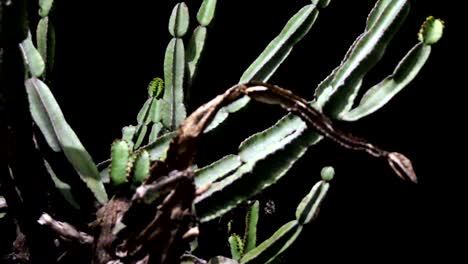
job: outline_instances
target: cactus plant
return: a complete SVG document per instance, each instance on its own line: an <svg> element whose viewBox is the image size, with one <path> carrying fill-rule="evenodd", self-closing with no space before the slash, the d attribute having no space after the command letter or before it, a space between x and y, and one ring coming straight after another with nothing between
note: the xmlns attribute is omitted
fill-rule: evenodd
<svg viewBox="0 0 468 264"><path fill-rule="evenodd" d="M329 182L334 178L334 171L333 167L323 167L321 174L322 180L314 185L307 196L305 196L298 206L296 212L296 219L285 224L280 228L269 238L256 247L256 233L258 218L259 202L257 201L252 204L247 214L246 228L244 241L238 234L232 234L229 238L229 243L231 251L231 259L240 263L270 263L290 246L291 246L301 233L303 227L308 224L316 218L321 204L329 188Z"/></svg>
<svg viewBox="0 0 468 264"><path fill-rule="evenodd" d="M315 184L307 196L306 195L296 209L296 219L285 224L279 229L268 239L242 257L239 263L268 263L272 261L292 244L300 234L305 225L310 223L317 216L319 208L329 188L329 182L333 177L334 173L332 167L327 167L322 170L322 180Z"/></svg>
<svg viewBox="0 0 468 264"><path fill-rule="evenodd" d="M297 207L295 219L285 224L268 239L257 245L257 225L259 221L259 201L253 202L247 214L243 236L233 233L228 238L232 259L213 255L208 262L195 256L197 249L185 253L185 246L200 235L199 226L220 217L259 194L285 176L310 147L327 138L344 148L363 152L373 157L386 160L397 176L416 182L417 178L410 160L402 154L382 149L366 140L338 129L333 120L356 121L378 111L414 79L428 59L432 46L442 37L443 21L430 17L425 21L418 34L418 42L399 63L393 73L367 91L359 103L355 103L364 78L381 59L388 45L408 14L411 3L407 0L378 0L369 15L364 31L352 45L339 66L319 84L311 101L302 98L285 89L267 82L314 25L321 10L329 6L330 0L315 0L299 9L240 77L239 82L188 115L186 106L207 40L207 33L215 15L217 0L203 0L196 16L198 24L185 48L184 38L190 27L189 8L185 2L177 3L170 14L168 30L171 38L166 50L164 61L164 79L155 77L148 86L148 96L136 118L136 124L123 127L122 136L111 144L110 159L96 165L65 117L49 86L55 85L48 77L54 66L55 33L49 16L55 1L41 0L35 42L28 28L27 4L25 0L0 1L0 81L0 112L26 114L20 122L0 118L1 139L23 140L28 144L10 147L8 155L0 156L0 170L9 169L1 183L7 190L0 199L0 219L4 216L3 208L8 208L29 241L31 260L38 263L59 263L62 248L85 261L101 263L269 263L287 249L316 216L334 175L334 169L328 166L322 170L322 178ZM246 107L251 100L280 106L289 113L272 126L245 139L236 152L198 169L195 158L200 137L215 129L232 114ZM27 153L40 177L35 182L44 189L36 200L24 170L18 163L21 153ZM74 219L54 210L54 218L68 218L69 223L56 220L47 212L54 209L48 204L66 205L69 213L81 216ZM41 245L35 236L43 233L49 229L63 245L49 238ZM54 248L54 254L40 255ZM11 100L18 100L24 104L14 105ZM50 197L58 198L52 204Z"/></svg>

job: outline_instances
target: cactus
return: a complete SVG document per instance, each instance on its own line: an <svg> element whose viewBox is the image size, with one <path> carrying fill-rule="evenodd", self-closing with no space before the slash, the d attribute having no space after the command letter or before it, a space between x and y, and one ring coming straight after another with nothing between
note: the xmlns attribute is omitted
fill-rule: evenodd
<svg viewBox="0 0 468 264"><path fill-rule="evenodd" d="M54 0L39 0L39 8L40 6L39 14L42 18L47 17L49 13L52 8Z"/></svg>
<svg viewBox="0 0 468 264"><path fill-rule="evenodd" d="M163 100L164 101L163 108L162 123L169 130L174 131L186 116L186 112L184 104L184 88L183 88L185 69L185 49L182 38L188 30L189 17L188 8L184 2L175 5L169 23L169 32L173 37L166 50L164 65L164 79L166 83Z"/></svg>
<svg viewBox="0 0 468 264"><path fill-rule="evenodd" d="M243 165L233 173L229 167L224 172L218 168L218 175L212 175L213 180L222 178L226 175L231 175L221 181L204 196L198 198L197 203L202 221L208 221L220 216L251 196L259 192L264 188L274 183L285 174L300 157L304 154L308 147L319 142L322 137L315 132L305 131L305 124L297 117L289 115L279 121L272 127L249 138L240 145L238 157ZM354 44L339 67L319 85L316 91L317 100L312 103L315 107L332 104L339 110L334 111L329 107L324 109L339 115L344 120L355 120L379 109L411 81L427 60L428 52L419 52L412 50L402 61L393 75L385 80L379 85L369 90L357 107L349 112L347 111L355 98L356 90L352 94L347 90L338 96L333 95L340 89L328 84L334 80L350 78L362 79L363 73L369 71L356 59L361 58L377 60L383 55L379 52L375 51L386 45L390 41L390 37L381 36L385 31L393 25L401 23L401 21L391 22L396 19L401 19L400 13L406 12L408 2L404 1L400 3L401 8L395 8L396 5L385 6L391 10L386 11L382 7L385 1L379 1L371 12L365 33L367 37L360 36ZM243 176L252 173L265 175L263 179L255 179L248 183L252 178ZM262 187L257 189L253 188L245 189L239 187L245 184ZM373 20L375 12L382 12L388 16L379 16ZM415 48L428 49L424 44L418 43ZM275 164L275 169L268 169L266 164ZM369 42L375 43L371 50L367 47ZM370 31L376 26L379 32ZM348 70L352 66L356 67L355 71ZM364 63L367 67L370 63ZM209 209L205 214L205 208ZM347 101L346 105L341 103Z"/></svg>
<svg viewBox="0 0 468 264"><path fill-rule="evenodd" d="M355 98L363 78L382 57L387 46L406 17L409 10L410 2L403 0L398 1L393 1L392 4L387 4L381 15L373 21L367 21L366 30L359 37L347 53L344 59L338 67L317 87L315 95L318 100L313 104L319 109L324 108L323 111L332 117L339 118L342 113L348 111L350 106ZM385 1L379 1L371 12L371 15L376 10L380 11L380 7Z"/></svg>
<svg viewBox="0 0 468 264"><path fill-rule="evenodd" d="M49 146L55 151L62 151L68 160L73 166L78 174L95 196L98 202L103 204L107 202L107 194L102 183L96 166L89 154L83 146L75 133L66 121L60 108L47 85L37 78L33 77L25 82L33 118L40 128L45 137L48 138L47 143L53 143Z"/></svg>
<svg viewBox="0 0 468 264"><path fill-rule="evenodd" d="M329 182L334 178L334 171L333 167L324 167L321 172L322 180L314 185L308 195L303 198L296 211L296 219L287 223L275 232L272 236L257 247L255 245L254 232L256 232L256 227L258 219L258 209L259 204L257 200L251 207L247 215L248 220L246 224L246 236L251 238L244 243L237 234L233 234L229 237L229 241L232 259L241 263L269 263L288 248L297 239L305 225L310 223L317 216L319 208L329 188Z"/></svg>
<svg viewBox="0 0 468 264"><path fill-rule="evenodd" d="M246 220L244 238L245 243L244 254L245 254L252 250L252 249L256 247L257 239L257 227L259 216L259 201L255 201L250 208L246 216Z"/></svg>
<svg viewBox="0 0 468 264"><path fill-rule="evenodd" d="M162 114L163 100L161 99L164 89L164 81L160 78L156 76L149 84L147 89L148 91L148 97L137 116L137 120L136 131L134 135L136 137L136 141L133 147L135 150L139 148L144 141L150 124L151 126L150 134L148 138L149 143L153 142L159 135L163 127L161 123L162 119Z"/></svg>
<svg viewBox="0 0 468 264"><path fill-rule="evenodd" d="M39 14L41 18L37 26L36 34L37 44L37 48L46 66L43 75L44 80L48 73L52 72L54 66L55 52L55 30L53 25L50 20L49 15L51 10L53 6L53 0L42 0L38 2L40 7Z"/></svg>
<svg viewBox="0 0 468 264"><path fill-rule="evenodd" d="M113 185L119 185L127 182L128 175L129 171L128 170L131 165L129 165L131 161L131 153L129 144L125 141L121 140L117 140L112 144L111 155L111 160L110 175Z"/></svg>
<svg viewBox="0 0 468 264"><path fill-rule="evenodd" d="M329 139L345 148L364 152L374 157L386 159L397 175L404 179L417 180L409 159L399 153L386 151L369 142L340 131L329 118L345 121L356 121L379 110L413 80L429 58L432 46L443 36L443 21L429 17L418 32L418 41L400 61L392 73L365 93L359 102L355 103L365 77L381 59L388 45L408 14L410 0L379 0L370 12L363 33L356 38L341 62L315 89L316 99L308 101L283 88L266 83L293 50L296 44L305 37L318 17L320 10L328 6L330 0L313 0L292 16L281 31L245 71L237 84L187 116L186 105L205 46L208 29L215 15L217 0L203 0L196 16L199 25L194 29L186 50L183 38L189 30L189 11L184 1L176 4L169 19L168 31L172 37L166 49L164 61L164 79L154 78L148 85L148 96L137 116L135 125L124 126L121 137L112 143L109 160L96 164L66 120L50 88L50 80L46 78L53 70L55 34L49 15L53 7L53 0L39 0L40 21L37 26L35 46L27 25L25 2L19 8L22 15L11 18L17 22L14 34L6 37L19 45L27 71L21 69L20 78L25 73L25 85L31 116L43 137L34 135L35 148L45 152L42 161L54 186L77 212L86 212L96 218L92 225L93 236L77 231L73 226L48 218L37 223L48 226L62 237L93 245L85 247L98 253L92 258L94 263L126 262L173 263L207 263L193 255L181 250L187 242L196 238L200 232L197 226L222 216L239 205L248 201L282 178L310 147L325 139ZM211 258L208 263L270 263L294 243L305 227L315 219L334 175L334 167L324 167L321 173L322 180L315 184L297 207L295 219L283 225L268 239L257 245L257 233L259 218L259 201L252 202L246 216L243 236L230 232L228 240L232 260L221 256ZM197 167L195 156L199 137L214 129L231 114L245 107L251 99L264 103L278 105L290 112L269 128L251 136L240 143L237 153L229 154L202 168ZM62 153L77 175L64 177L58 165L48 161L57 153ZM62 179L78 180L93 197L92 213L83 197L77 197L80 187ZM3 68L3 47L0 51L1 74L12 69ZM0 210L7 206L0 196ZM1 94L0 111L5 100ZM4 40L4 31L0 31L0 40ZM0 15L5 5L0 1ZM3 30L3 20L0 16L0 25Z"/></svg>
<svg viewBox="0 0 468 264"><path fill-rule="evenodd" d="M287 115L270 128L250 137L239 145L239 154L229 155L195 172L195 182L199 188L215 184L206 192L196 199L197 212L202 222L209 221L222 215L250 197L260 192L281 178L304 153L308 148L321 140L322 136L313 131L306 131L306 126L298 117ZM379 1L371 11L364 32L351 47L340 66L320 84L316 91L317 99L312 105L339 119L353 121L365 116L379 109L411 81L425 63L429 54L421 51L419 47L427 48L425 44L418 43L400 63L394 73L380 84L370 89L356 108L351 109L364 75L380 60L383 51L406 16L409 2L403 0L388 6L389 1ZM277 59L283 51L281 40L295 34L302 37L303 33L293 33L283 30L279 37L272 42L241 79L249 80L251 72L263 72L266 81L283 60L265 60L271 52ZM227 115L230 109L240 109L249 100L244 97L219 111L211 124L205 131L209 131L217 126ZM305 20L314 7L305 7L288 22L294 25L301 18ZM154 145L149 149L158 146L163 149L169 147L168 140ZM276 65L266 72L262 67L269 63ZM251 178L249 174L264 175L263 178ZM315 18L309 23L303 23L306 32ZM344 89L344 83L350 84L351 89ZM161 156L164 161L164 155L153 155L154 159ZM287 40L288 45L296 42ZM293 46L288 46L289 52ZM157 152L162 154L164 149ZM276 164L272 169L271 164Z"/></svg>
<svg viewBox="0 0 468 264"><path fill-rule="evenodd" d="M237 234L233 233L229 236L228 240L230 248L231 254L231 258L236 261L240 261L243 256L256 247L257 231L257 227L259 216L259 201L254 201L250 207L246 215L245 228L243 238ZM231 225L231 221L228 224L228 233L230 233Z"/></svg>
<svg viewBox="0 0 468 264"><path fill-rule="evenodd" d="M133 182L137 184L139 184L142 182L149 176L150 172L150 162L149 153L145 150L141 150L136 156L136 161L135 159L133 173L131 177Z"/></svg>
<svg viewBox="0 0 468 264"><path fill-rule="evenodd" d="M26 65L28 65L29 71L32 77L26 80L25 84L30 106L31 114L35 123L39 128L44 136L50 148L55 152L63 152L82 180L93 194L98 203L103 204L107 202L107 194L101 181L98 170L91 157L79 140L75 133L66 121L60 108L48 86L42 81L38 77L45 79L45 73L52 70L55 37L48 18L49 13L52 7L53 1L40 1L40 14L42 18L39 22L37 30L37 49L32 42L30 31L27 37L20 45ZM54 174L50 176L56 183L61 182ZM64 196L69 196L68 191L65 191ZM64 190L64 188L59 188L59 190ZM52 168L47 171L51 172ZM43 161L48 164L46 160Z"/></svg>
<svg viewBox="0 0 468 264"><path fill-rule="evenodd" d="M140 150L136 152L132 152L130 144L125 140L117 140L112 144L111 153L111 161L109 173L111 181L116 186L131 182L138 185L142 182L149 176L150 172L150 162L149 153L145 150Z"/></svg>
<svg viewBox="0 0 468 264"><path fill-rule="evenodd" d="M25 64L28 65L29 71L32 76L37 77L41 76L43 73L45 68L45 64L44 61L39 52L35 47L32 41L32 37L30 32L28 32L28 36L27 37L20 45L20 47L24 57Z"/></svg>
<svg viewBox="0 0 468 264"><path fill-rule="evenodd" d="M315 2L305 6L301 9L290 19L277 37L271 41L265 49L253 63L245 71L241 77L239 82L242 83L253 80L262 81L267 81L281 64L285 60L292 50L295 44L299 42L308 32L314 23L319 13L319 7L326 7L327 4L317 6ZM206 130L207 132L213 129L223 122L227 118L230 113L236 112L245 107L249 101L248 97L244 97L221 109Z"/></svg>
<svg viewBox="0 0 468 264"><path fill-rule="evenodd" d="M242 239L239 235L235 234L232 234L229 238L228 240L229 242L232 259L239 261L241 258L244 252L244 243Z"/></svg>
<svg viewBox="0 0 468 264"><path fill-rule="evenodd" d="M133 139L136 133L136 131L137 127L135 126L129 125L131 126L127 126L123 128L122 129L122 139L126 141L130 146L130 147L132 150L134 145L133 143Z"/></svg>
<svg viewBox="0 0 468 264"><path fill-rule="evenodd" d="M193 32L188 45L186 57L187 65L187 85L189 88L192 84L196 74L198 65L205 46L207 35L207 28L210 24L214 17L217 1L218 0L204 0L197 14L197 20L200 25Z"/></svg>
<svg viewBox="0 0 468 264"><path fill-rule="evenodd" d="M444 23L442 20L429 16L424 23L421 28L418 34L418 37L419 41L420 41L426 45L431 45L437 43L443 35Z"/></svg>
<svg viewBox="0 0 468 264"><path fill-rule="evenodd" d="M310 223L317 216L318 210L329 188L329 183L327 182L333 178L333 168L327 167L322 170L322 180L315 184L307 196L306 195L296 209L296 220L291 221L284 225L279 229L268 239L252 250L241 258L240 263L268 263L272 261L289 247L297 239L305 225Z"/></svg>

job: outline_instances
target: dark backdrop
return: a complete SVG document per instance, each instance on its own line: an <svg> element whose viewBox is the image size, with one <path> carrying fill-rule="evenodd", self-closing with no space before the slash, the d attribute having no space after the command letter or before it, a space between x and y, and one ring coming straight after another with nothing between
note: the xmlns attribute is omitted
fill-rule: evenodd
<svg viewBox="0 0 468 264"><path fill-rule="evenodd" d="M329 164L336 168L336 177L317 221L306 228L305 233L285 256L286 262L309 258L305 263L312 263L316 258L327 260L371 261L418 259L430 260L435 257L454 258L457 248L455 240L462 230L457 227L454 211L458 193L452 190L458 171L453 170L456 156L446 138L455 139L456 122L448 121L452 113L459 111L459 105L453 103L453 95L448 89L457 89L447 81L452 57L450 41L455 35L450 27L451 17L439 1L417 1L401 30L394 39L381 63L364 80L363 88L369 87L391 73L398 61L417 41L416 33L427 15L444 18L449 26L442 41L434 46L431 57L419 76L385 108L359 122L338 125L385 148L402 152L412 159L420 181L417 185L398 179L385 162L370 158L363 154L345 150L326 140L309 150L307 154L292 170L289 176L268 190L261 198L262 202L273 200L277 211L271 216L263 215L260 221L260 239L264 239L284 223L292 219L295 207L317 179L321 168ZM170 39L167 29L169 15L176 1L95 1L91 3L72 1L57 1L56 19L57 33L57 54L53 89L69 122L97 161L108 158L111 141L120 136L120 127L135 122L135 116L145 99L147 83L154 77L163 75L162 68L165 48ZM242 73L297 10L309 2L305 0L285 1L252 0L225 1L219 0L216 18L208 32L208 43L192 93L191 109L198 106L237 82ZM353 41L363 30L367 14L375 1L335 1L322 12L308 36L296 46L291 55L270 81L289 89L306 98L311 98L315 87L340 61ZM274 108L253 104L249 109L232 117L220 130L212 134L201 151L200 164L205 164L224 154L234 152L240 141L255 131L268 127L285 113ZM203 253L227 254L227 238L218 236L217 222L203 233L211 244L202 248ZM192 17L192 27L197 22L193 20L201 0L187 1Z"/></svg>

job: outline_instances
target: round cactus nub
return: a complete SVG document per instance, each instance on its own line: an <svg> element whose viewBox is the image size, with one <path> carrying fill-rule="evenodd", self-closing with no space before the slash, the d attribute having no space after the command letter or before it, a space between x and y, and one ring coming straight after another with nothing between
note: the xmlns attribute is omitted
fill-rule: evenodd
<svg viewBox="0 0 468 264"><path fill-rule="evenodd" d="M150 97L153 97L160 98L164 89L164 81L162 78L156 77L149 83L148 88L148 93Z"/></svg>
<svg viewBox="0 0 468 264"><path fill-rule="evenodd" d="M436 19L432 16L429 16L425 21L421 27L420 32L419 30L418 37L419 41L420 41L427 45L431 45L439 41L443 34L444 26L444 22L440 19Z"/></svg>
<svg viewBox="0 0 468 264"><path fill-rule="evenodd" d="M325 167L321 170L321 176L322 180L328 182L332 180L334 176L335 172L333 167L329 166Z"/></svg>

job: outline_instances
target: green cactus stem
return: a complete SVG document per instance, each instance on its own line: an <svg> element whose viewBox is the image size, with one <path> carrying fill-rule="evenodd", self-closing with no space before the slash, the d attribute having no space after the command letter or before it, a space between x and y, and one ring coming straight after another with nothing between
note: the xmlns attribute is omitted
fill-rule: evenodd
<svg viewBox="0 0 468 264"><path fill-rule="evenodd" d="M86 184L93 193L97 201L102 204L106 203L108 198L96 166L91 157L84 147L75 133L66 121L60 108L52 93L47 85L37 78L33 77L25 81L26 89L30 103L31 108L41 113L33 114L33 118L37 124L42 124L40 127L42 134L50 136L48 143L53 142L50 148L57 150L57 142L68 160L77 172L80 177Z"/></svg>
<svg viewBox="0 0 468 264"><path fill-rule="evenodd" d="M135 184L139 184L142 182L149 176L150 172L150 162L149 153L145 150L141 150L137 155L135 162L134 161L133 171L132 176L133 174L132 180Z"/></svg>
<svg viewBox="0 0 468 264"><path fill-rule="evenodd" d="M259 218L259 201L257 200L252 204L247 213L246 218L245 228L244 239L244 254L248 253L250 251L254 248L256 247L257 239L257 226Z"/></svg>
<svg viewBox="0 0 468 264"><path fill-rule="evenodd" d="M121 185L127 182L128 166L130 162L131 149L128 143L124 140L117 140L113 142L111 149L111 157L110 176L112 184L116 186Z"/></svg>
<svg viewBox="0 0 468 264"><path fill-rule="evenodd" d="M232 259L239 261L241 258L243 254L244 247L242 238L239 235L235 234L230 235L230 236L228 240L230 248Z"/></svg>

